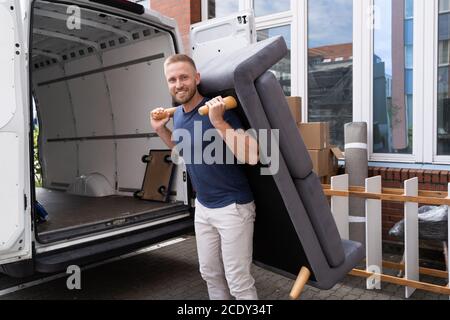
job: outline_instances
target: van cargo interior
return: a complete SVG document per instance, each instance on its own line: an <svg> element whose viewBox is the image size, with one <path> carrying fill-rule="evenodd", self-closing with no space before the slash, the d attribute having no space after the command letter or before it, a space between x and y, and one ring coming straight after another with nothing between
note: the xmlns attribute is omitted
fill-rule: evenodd
<svg viewBox="0 0 450 320"><path fill-rule="evenodd" d="M142 188L146 165L141 158L152 150L168 149L152 130L149 119L149 111L160 106L171 106L172 101L168 93L163 73L164 58L175 52L174 40L168 32L149 25L87 8L72 8L61 3L46 1L34 1L30 48L31 56L30 69L32 81L32 92L38 121L34 123L33 130L39 130L39 135L34 149L39 158L34 162L36 179L35 198L48 214L48 220L37 224L38 241L48 243L127 226L154 222L154 225L184 218L188 212L187 194L182 181L182 168L176 166L171 181L169 201L155 201L138 199L133 195Z"/></svg>

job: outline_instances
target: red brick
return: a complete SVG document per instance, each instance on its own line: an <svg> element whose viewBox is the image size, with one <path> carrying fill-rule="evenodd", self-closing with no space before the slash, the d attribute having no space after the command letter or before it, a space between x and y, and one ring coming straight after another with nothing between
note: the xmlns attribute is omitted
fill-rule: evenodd
<svg viewBox="0 0 450 320"><path fill-rule="evenodd" d="M386 201L384 202L383 203L382 208L385 209L385 208L388 209L388 208L393 209L403 209L404 205L404 204L400 202Z"/></svg>
<svg viewBox="0 0 450 320"><path fill-rule="evenodd" d="M449 171L441 171L440 174L440 183L446 185L444 184L448 184L448 177Z"/></svg>
<svg viewBox="0 0 450 320"><path fill-rule="evenodd" d="M193 24L201 21L201 0L192 0L190 1L191 9L191 24Z"/></svg>
<svg viewBox="0 0 450 320"><path fill-rule="evenodd" d="M387 168L380 168L379 173L379 175L381 175L383 180L386 180L387 170Z"/></svg>
<svg viewBox="0 0 450 320"><path fill-rule="evenodd" d="M432 180L431 182L435 184L439 184L440 182L440 171L436 170L433 170L432 173Z"/></svg>
<svg viewBox="0 0 450 320"><path fill-rule="evenodd" d="M383 180L382 183L382 187L385 188L395 188L396 183L390 180Z"/></svg>
<svg viewBox="0 0 450 320"><path fill-rule="evenodd" d="M390 214L389 213L388 220L389 221L395 223L403 219L404 219L404 211L398 211L398 212Z"/></svg>
<svg viewBox="0 0 450 320"><path fill-rule="evenodd" d="M394 172L394 168L388 168L386 171L386 180L393 180Z"/></svg>
<svg viewBox="0 0 450 320"><path fill-rule="evenodd" d="M201 17L201 9L197 9L197 3L194 5L190 4L194 2L199 2L200 0L185 1L173 0L151 0L151 8L154 10L159 12L164 15L175 19L177 22L185 51L186 53L190 53L189 29L192 19L200 21L199 18L199 14Z"/></svg>
<svg viewBox="0 0 450 320"><path fill-rule="evenodd" d="M400 168L396 168L392 171L394 172L394 176L393 179L397 181L400 181L401 179L401 170Z"/></svg>
<svg viewBox="0 0 450 320"><path fill-rule="evenodd" d="M429 183L424 183L423 186L423 190L433 190L433 184ZM431 179L431 176L430 177Z"/></svg>
<svg viewBox="0 0 450 320"><path fill-rule="evenodd" d="M389 220L392 220L388 217L396 217L397 220L399 217L403 218L403 214L404 212L403 208L399 208L397 209L385 209L381 212L383 212L383 216L387 216L385 217Z"/></svg>
<svg viewBox="0 0 450 320"><path fill-rule="evenodd" d="M371 167L372 177L377 176L379 175L379 171L378 167Z"/></svg>
<svg viewBox="0 0 450 320"><path fill-rule="evenodd" d="M423 172L424 178L424 182L425 184L430 183L431 183L432 177L432 171L430 170L426 170Z"/></svg>
<svg viewBox="0 0 450 320"><path fill-rule="evenodd" d="M404 188L403 187L403 182L401 181L393 181L393 188L400 189Z"/></svg>
<svg viewBox="0 0 450 320"><path fill-rule="evenodd" d="M401 168L401 180L403 181L408 180L409 176L409 169L407 169L403 168L402 170Z"/></svg>
<svg viewBox="0 0 450 320"><path fill-rule="evenodd" d="M420 170L422 169L418 170L417 171L418 182L420 183L423 183L424 179L424 170Z"/></svg>
<svg viewBox="0 0 450 320"><path fill-rule="evenodd" d="M411 179L417 177L418 173L417 170L413 169L410 169L409 172L409 178L407 179Z"/></svg>

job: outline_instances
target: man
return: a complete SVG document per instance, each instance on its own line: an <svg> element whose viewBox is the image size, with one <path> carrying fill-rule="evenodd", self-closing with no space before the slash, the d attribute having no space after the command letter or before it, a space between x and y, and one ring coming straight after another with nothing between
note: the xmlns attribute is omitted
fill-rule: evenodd
<svg viewBox="0 0 450 320"><path fill-rule="evenodd" d="M258 299L250 269L252 261L253 233L255 214L255 207L252 194L242 166L237 164L225 164L217 163L207 164L183 157L196 194L195 229L201 276L206 281L210 299L231 299L233 295L236 299ZM181 143L177 131L190 132L190 150L181 150L188 151L192 154L204 151L208 144L202 141L199 146L194 136L212 130L217 133L222 148L227 149L242 163L256 164L258 160L258 149L256 141L242 130L242 124L233 110L225 110L224 102L221 96L211 99L205 98L197 90L200 80L200 75L197 71L193 60L185 55L178 54L169 57L164 64L164 70L170 94L179 105L174 115L174 134L165 126L170 119L161 107L152 112L151 124L155 131L170 149ZM197 110L204 105L209 106L209 116L201 116ZM165 115L163 120L155 120L158 115ZM197 129L201 127L201 132Z"/></svg>

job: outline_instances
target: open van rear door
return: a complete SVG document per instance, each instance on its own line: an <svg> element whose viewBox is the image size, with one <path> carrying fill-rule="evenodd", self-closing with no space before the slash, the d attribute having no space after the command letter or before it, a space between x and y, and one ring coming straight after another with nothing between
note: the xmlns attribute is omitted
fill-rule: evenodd
<svg viewBox="0 0 450 320"><path fill-rule="evenodd" d="M192 52L192 56L197 65L200 69L211 59L223 54L227 54L236 51L256 42L256 33L254 17L252 10L245 10L227 16L204 21L198 23L191 26L190 37Z"/></svg>
<svg viewBox="0 0 450 320"><path fill-rule="evenodd" d="M31 209L30 198L29 123L29 93L27 77L27 61L28 47L23 27L28 23L21 11L20 0L0 0L0 29L2 33L0 40L0 96L1 100L0 115L0 265L30 258L32 253L31 246Z"/></svg>

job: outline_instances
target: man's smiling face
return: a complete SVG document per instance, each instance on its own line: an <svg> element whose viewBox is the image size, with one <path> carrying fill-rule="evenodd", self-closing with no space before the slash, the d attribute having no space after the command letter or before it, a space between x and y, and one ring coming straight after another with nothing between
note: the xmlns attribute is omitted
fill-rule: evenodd
<svg viewBox="0 0 450 320"><path fill-rule="evenodd" d="M165 70L165 74L170 94L178 104L184 104L190 101L194 96L197 92L197 87L200 82L200 75L196 71L192 65L186 62L174 62L166 66Z"/></svg>

